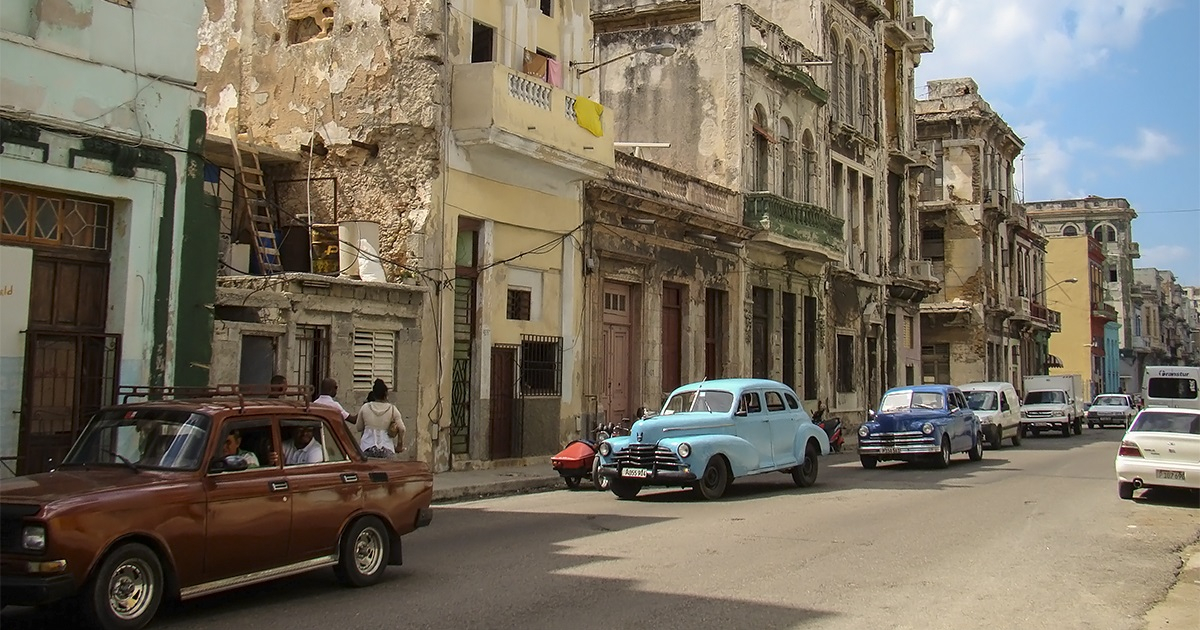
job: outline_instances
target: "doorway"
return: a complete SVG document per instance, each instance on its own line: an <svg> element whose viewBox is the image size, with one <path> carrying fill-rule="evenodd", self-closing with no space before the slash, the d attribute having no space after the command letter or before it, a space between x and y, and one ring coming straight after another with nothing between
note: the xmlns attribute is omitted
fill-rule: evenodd
<svg viewBox="0 0 1200 630"><path fill-rule="evenodd" d="M517 399L518 349L517 345L493 345L491 352L490 449L490 459L504 459L519 456L520 450L520 431Z"/></svg>
<svg viewBox="0 0 1200 630"><path fill-rule="evenodd" d="M607 422L617 422L629 417L633 406L630 400L632 331L631 290L629 285L605 282L603 290L603 315L602 338L604 389L604 404L607 411Z"/></svg>

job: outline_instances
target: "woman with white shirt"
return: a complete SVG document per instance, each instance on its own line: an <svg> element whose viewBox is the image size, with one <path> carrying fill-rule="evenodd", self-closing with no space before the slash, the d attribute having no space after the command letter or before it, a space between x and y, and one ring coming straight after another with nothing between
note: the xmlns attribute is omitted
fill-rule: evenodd
<svg viewBox="0 0 1200 630"><path fill-rule="evenodd" d="M388 457L404 450L405 425L397 408L387 400L388 389L382 379L376 379L373 384L370 401L364 404L357 415L355 427L361 436L360 447L368 457Z"/></svg>

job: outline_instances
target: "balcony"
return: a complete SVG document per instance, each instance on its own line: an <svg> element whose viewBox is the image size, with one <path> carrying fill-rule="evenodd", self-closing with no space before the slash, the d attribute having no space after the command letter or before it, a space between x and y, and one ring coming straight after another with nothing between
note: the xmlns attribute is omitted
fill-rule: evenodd
<svg viewBox="0 0 1200 630"><path fill-rule="evenodd" d="M1028 297L1020 296L1010 296L1008 302L1012 313L1011 318L1015 320L1020 320L1025 321L1032 320L1032 305L1031 301Z"/></svg>
<svg viewBox="0 0 1200 630"><path fill-rule="evenodd" d="M1059 332L1060 329L1061 317L1060 313L1049 309L1044 305L1035 301L1031 301L1029 307L1030 316L1031 322L1035 325L1048 328L1052 332Z"/></svg>
<svg viewBox="0 0 1200 630"><path fill-rule="evenodd" d="M931 295L939 292L942 288L940 280L935 276L931 260L909 260L905 268L906 274L897 277L893 277L888 284L889 295L893 298L916 301L922 301Z"/></svg>
<svg viewBox="0 0 1200 630"><path fill-rule="evenodd" d="M1092 305L1092 317L1098 319L1102 319L1113 322L1118 321L1118 315L1116 309L1111 305L1104 303Z"/></svg>
<svg viewBox="0 0 1200 630"><path fill-rule="evenodd" d="M664 198L688 204L698 209L701 214L707 214L716 219L736 223L741 223L742 203L736 192L658 165L619 151L616 155L616 167L611 177L614 181L658 194Z"/></svg>
<svg viewBox="0 0 1200 630"><path fill-rule="evenodd" d="M1140 258L1140 247L1139 243L1135 242L1131 242L1129 245L1129 259L1136 259Z"/></svg>
<svg viewBox="0 0 1200 630"><path fill-rule="evenodd" d="M832 215L828 210L811 204L794 201L771 193L746 193L744 197L743 225L762 231L751 240L773 244L785 249L804 250L821 255L831 260L841 260L844 253L843 220Z"/></svg>
<svg viewBox="0 0 1200 630"><path fill-rule="evenodd" d="M912 46L918 51L922 53L932 53L934 49L933 28L929 20L923 16L913 16L908 19L906 23L906 28L909 32L913 41Z"/></svg>
<svg viewBox="0 0 1200 630"><path fill-rule="evenodd" d="M1049 331L1053 333L1061 332L1061 313L1053 310L1047 309L1047 326Z"/></svg>
<svg viewBox="0 0 1200 630"><path fill-rule="evenodd" d="M518 172L548 168L551 172L541 174L568 180L605 177L614 167L613 119L611 110L606 109L602 116L603 136L597 137L577 123L574 107L575 95L540 80L497 63L460 64L453 68L451 127L455 141L469 152L474 161L500 170Z"/></svg>
<svg viewBox="0 0 1200 630"><path fill-rule="evenodd" d="M1005 192L998 189L989 189L984 192L984 209L993 209L1004 212L1007 207L1008 198Z"/></svg>

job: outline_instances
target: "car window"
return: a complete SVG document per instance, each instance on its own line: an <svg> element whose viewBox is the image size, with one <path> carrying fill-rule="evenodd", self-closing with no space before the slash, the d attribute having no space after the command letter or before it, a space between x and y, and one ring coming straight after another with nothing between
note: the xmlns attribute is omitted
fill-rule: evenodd
<svg viewBox="0 0 1200 630"><path fill-rule="evenodd" d="M773 412L782 411L786 409L786 406L782 396L778 391L768 391L764 393L767 410Z"/></svg>
<svg viewBox="0 0 1200 630"><path fill-rule="evenodd" d="M789 393L784 394L789 408L793 410L799 408L799 403L797 399L793 395Z"/></svg>
<svg viewBox="0 0 1200 630"><path fill-rule="evenodd" d="M106 410L94 415L64 460L62 465L109 465L164 469L193 470L199 467L207 446L211 418L205 415L172 409L137 408Z"/></svg>
<svg viewBox="0 0 1200 630"><path fill-rule="evenodd" d="M1066 404L1066 396L1063 391L1049 390L1047 391L1037 391L1029 392L1026 396L1024 403L1028 405L1043 404Z"/></svg>
<svg viewBox="0 0 1200 630"><path fill-rule="evenodd" d="M1007 411L1011 409L1009 400L1009 396L1007 392L1002 392L1000 396L1000 411Z"/></svg>
<svg viewBox="0 0 1200 630"><path fill-rule="evenodd" d="M226 422L222 430L217 450L213 456L214 464L229 456L237 456L247 463L246 471L264 467L276 467L270 463L270 454L274 448L274 440L271 421L268 417L250 420ZM229 474L240 471L221 471L217 469L216 474Z"/></svg>
<svg viewBox="0 0 1200 630"><path fill-rule="evenodd" d="M1128 406L1130 401L1124 396L1109 395L1105 396L1098 396L1092 403L1095 406Z"/></svg>
<svg viewBox="0 0 1200 630"><path fill-rule="evenodd" d="M998 397L997 393L993 391L978 390L966 393L967 406L974 410L981 411L994 411L997 409Z"/></svg>
<svg viewBox="0 0 1200 630"><path fill-rule="evenodd" d="M757 413L762 411L761 402L757 392L744 392L740 400L738 412L743 413Z"/></svg>
<svg viewBox="0 0 1200 630"><path fill-rule="evenodd" d="M945 408L945 402L941 393L935 392L915 392L911 390L901 390L887 393L881 402L879 412L886 413L906 410L910 408L917 409L931 409L936 410Z"/></svg>
<svg viewBox="0 0 1200 630"><path fill-rule="evenodd" d="M331 430L323 420L312 418L303 419L286 419L281 421L281 435L284 466L291 466L313 464L328 461L344 461L345 456L331 434Z"/></svg>
<svg viewBox="0 0 1200 630"><path fill-rule="evenodd" d="M1154 411L1145 411L1140 414L1130 429L1131 432L1158 432L1200 435L1200 415L1188 413L1172 412L1164 410L1156 410Z"/></svg>
<svg viewBox="0 0 1200 630"><path fill-rule="evenodd" d="M1189 378L1154 377L1149 379L1147 387L1147 395L1152 398L1195 400L1198 396L1197 380Z"/></svg>
<svg viewBox="0 0 1200 630"><path fill-rule="evenodd" d="M674 413L691 412L729 413L734 401L734 395L726 390L705 390L681 392L674 395L665 403L662 411L662 415L669 415Z"/></svg>

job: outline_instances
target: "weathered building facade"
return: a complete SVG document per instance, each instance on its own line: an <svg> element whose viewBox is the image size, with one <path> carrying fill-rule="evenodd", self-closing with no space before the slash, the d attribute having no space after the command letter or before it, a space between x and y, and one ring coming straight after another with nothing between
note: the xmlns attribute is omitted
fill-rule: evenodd
<svg viewBox="0 0 1200 630"><path fill-rule="evenodd" d="M4 474L41 472L62 459L91 410L113 402L119 385L199 384L210 357L211 304L215 271L216 238L196 156L205 135L201 93L194 88L196 32L203 3L197 0L51 2L44 0L6 0L0 7L0 187L3 214L0 235L0 453Z"/></svg>
<svg viewBox="0 0 1200 630"><path fill-rule="evenodd" d="M921 171L921 251L930 261L944 288L922 305L924 378L929 382L1011 381L1019 388L1024 375L1045 373L1047 335L1055 329L1054 313L1044 306L1046 239L1033 230L1024 207L1013 200L1013 164L1024 143L982 97L972 78L929 81L927 98L916 102L918 138L933 164Z"/></svg>
<svg viewBox="0 0 1200 630"><path fill-rule="evenodd" d="M229 136L234 128L257 146L300 155L299 159L279 161L267 169L267 203L278 217L284 272L347 276L380 287L290 279L264 288L300 305L295 309L268 310L284 319L274 322L277 370L315 383L329 374L341 382L342 403L356 408L375 377L405 393L403 411L415 436L413 454L440 469L470 467L488 460L553 453L578 426L582 409L577 359L583 266L579 253L583 181L607 175L613 166L612 113L578 95L592 90L575 65L592 57L586 0L510 3L347 0L343 2L219 0L208 3L199 52L201 82L208 96L211 134ZM325 348L325 361L307 361L299 348ZM222 280L223 284L254 290L254 280ZM339 250L353 254L331 260L322 253ZM300 313L324 313L315 320L301 321ZM285 246L294 230L299 245Z"/></svg>
<svg viewBox="0 0 1200 630"><path fill-rule="evenodd" d="M593 3L599 59L620 59L601 70L600 99L617 107L620 141L670 144L654 150L653 159L666 167L742 193L742 225L754 232L744 246L740 312L740 374L775 378L791 384L813 407L819 399L850 421L861 417L886 386L916 380L920 341L916 321L920 299L937 287L917 256L913 210L916 190L907 174L916 157L911 108L911 72L921 53L933 49L928 22L911 16L911 3L826 2L799 10L769 2L628 2L605 0ZM637 52L662 44L674 45L679 51L667 60Z"/></svg>
<svg viewBox="0 0 1200 630"><path fill-rule="evenodd" d="M1112 337L1119 319L1115 308L1107 303L1104 270L1108 262L1104 256L1102 244L1089 234L1048 235L1046 277L1054 282L1046 292L1049 306L1062 312L1062 329L1050 336L1050 352L1061 360L1062 366L1051 367L1050 374L1079 374L1084 382L1086 396L1119 391L1119 382L1111 377L1116 375L1120 357L1105 340Z"/></svg>

